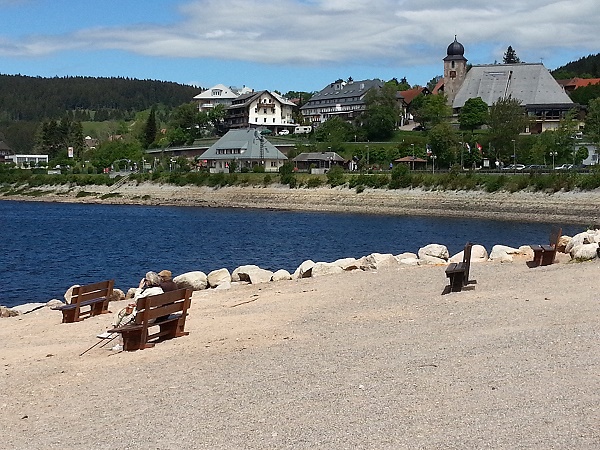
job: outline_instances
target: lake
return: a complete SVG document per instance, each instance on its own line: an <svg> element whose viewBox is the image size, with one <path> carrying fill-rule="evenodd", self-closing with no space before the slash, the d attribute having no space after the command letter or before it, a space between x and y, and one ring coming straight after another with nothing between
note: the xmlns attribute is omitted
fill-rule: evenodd
<svg viewBox="0 0 600 450"><path fill-rule="evenodd" d="M115 278L115 287L124 290L136 286L147 271L171 270L174 276L189 271L199 270L205 273L222 268L233 270L242 264L254 264L269 270L287 269L291 274L305 259L330 262L343 257L360 257L374 252L398 254L404 252L417 252L420 247L432 243L445 244L452 254L459 252L467 241L484 245L489 251L495 243L518 247L530 243L546 243L552 224L471 219L282 211L243 209L218 209L195 207L157 207L122 205L96 205L57 203L0 201L3 235L0 262L4 280L0 298L0 305L9 306L31 302L45 302L53 298L62 298L67 288L74 284L86 284L111 278ZM572 235L584 229L581 225L561 224L564 234Z"/></svg>

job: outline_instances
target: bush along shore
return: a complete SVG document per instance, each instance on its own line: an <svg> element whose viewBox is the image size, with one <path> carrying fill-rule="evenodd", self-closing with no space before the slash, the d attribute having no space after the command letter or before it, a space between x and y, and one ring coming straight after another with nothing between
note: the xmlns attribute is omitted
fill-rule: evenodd
<svg viewBox="0 0 600 450"><path fill-rule="evenodd" d="M254 265L242 265L230 273L226 268L216 269L207 274L201 270L193 271L178 275L173 280L179 289L184 288L199 291L210 289L231 289L234 284L258 284L298 279L319 277L355 271L371 271L400 266L420 266L443 265L463 261L463 251L451 256L446 246L441 244L429 244L419 249L417 253L402 253L398 255L375 253L359 258L348 257L331 262L317 262L307 260L300 264L293 274L283 269L275 271L266 270ZM556 263L577 262L593 260L599 257L600 230L590 229L572 236L561 236L557 246ZM530 246L526 245L516 248L503 245L494 245L489 253L484 246L475 244L471 251L471 263L482 263L487 262L506 263L532 261L534 254ZM55 308L64 304L61 300L53 299L45 303L26 304L12 308L0 307L0 317L11 317L30 312L43 307ZM133 298L135 287L123 289L114 289L112 301L116 301ZM69 302L73 286L65 294L65 301Z"/></svg>

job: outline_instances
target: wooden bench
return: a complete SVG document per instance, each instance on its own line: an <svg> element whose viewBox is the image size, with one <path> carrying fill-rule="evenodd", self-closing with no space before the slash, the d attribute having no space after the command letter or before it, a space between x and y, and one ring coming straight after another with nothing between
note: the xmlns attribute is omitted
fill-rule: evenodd
<svg viewBox="0 0 600 450"><path fill-rule="evenodd" d="M552 227L548 245L530 245L530 247L534 253L534 258L528 265L532 267L551 265L554 262L557 250L559 240L562 235L562 229L560 228Z"/></svg>
<svg viewBox="0 0 600 450"><path fill-rule="evenodd" d="M62 323L73 323L95 315L109 313L108 307L109 301L113 291L114 281L113 279L82 286L77 286L73 288L72 295L70 303L56 308L61 311L63 315Z"/></svg>
<svg viewBox="0 0 600 450"><path fill-rule="evenodd" d="M181 289L138 299L136 307L137 311L134 321L130 324L108 330L109 333L120 333L123 338L123 350L128 351L140 350L153 347L156 342L150 342L158 339L165 340L190 334L184 331L186 316L191 303L191 297L192 291L188 289ZM158 326L158 330L150 334L150 330Z"/></svg>
<svg viewBox="0 0 600 450"><path fill-rule="evenodd" d="M468 284L469 280L469 276L471 255L472 243L469 242L464 246L463 261L458 263L452 263L448 265L445 271L446 275L449 279L451 292L460 292L464 286Z"/></svg>

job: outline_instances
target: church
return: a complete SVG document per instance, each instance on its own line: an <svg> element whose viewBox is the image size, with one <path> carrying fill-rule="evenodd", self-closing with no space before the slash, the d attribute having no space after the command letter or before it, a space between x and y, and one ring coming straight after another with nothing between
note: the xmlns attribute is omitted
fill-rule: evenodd
<svg viewBox="0 0 600 450"><path fill-rule="evenodd" d="M443 92L456 115L468 99L480 97L489 107L500 99L510 97L519 100L532 121L528 132L534 134L557 128L560 120L570 110L578 107L569 97L562 86L556 81L542 63L530 63L475 65L468 67L464 46L456 39L447 47L447 54L444 60L444 76L432 93Z"/></svg>

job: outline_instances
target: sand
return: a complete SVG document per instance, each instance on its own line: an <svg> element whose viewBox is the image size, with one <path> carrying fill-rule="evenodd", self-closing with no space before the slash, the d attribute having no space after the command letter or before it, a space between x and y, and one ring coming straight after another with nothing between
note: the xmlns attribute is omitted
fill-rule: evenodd
<svg viewBox="0 0 600 450"><path fill-rule="evenodd" d="M168 340L144 351L116 353L97 347L81 357L77 355L96 342L95 334L106 329L114 315L96 316L74 324L61 324L61 313L45 308L17 318L0 319L2 386L0 397L1 449L418 449L595 449L600 448L600 380L598 260L574 264L561 257L559 264L529 269L522 258L510 263L489 262L472 264L470 277L478 282L462 292L441 295L447 282L443 266L393 267L376 271L358 271L322 277L195 292L187 324L189 336ZM111 310L116 313L126 302L111 303Z"/></svg>
<svg viewBox="0 0 600 450"><path fill-rule="evenodd" d="M551 194L524 192L509 193L505 192L488 193L477 191L430 191L419 189L386 190L368 189L358 195L355 190L344 188L291 189L287 186L273 185L266 187L241 186L217 188L146 183L127 183L117 187L97 186L74 187L66 186L43 186L31 190L43 194L38 196L24 195L3 195L0 200L18 200L89 203L157 205L252 208L404 215L420 215L510 220L534 222L593 225L600 224L600 190L582 192L574 191ZM76 196L83 190L87 196Z"/></svg>

